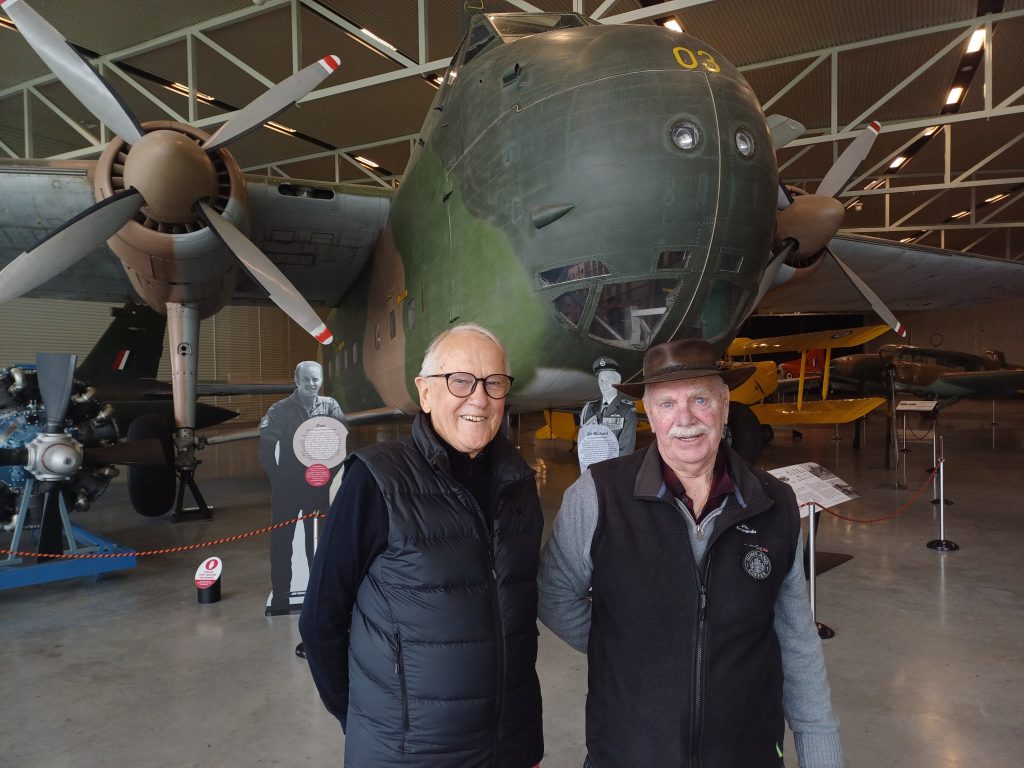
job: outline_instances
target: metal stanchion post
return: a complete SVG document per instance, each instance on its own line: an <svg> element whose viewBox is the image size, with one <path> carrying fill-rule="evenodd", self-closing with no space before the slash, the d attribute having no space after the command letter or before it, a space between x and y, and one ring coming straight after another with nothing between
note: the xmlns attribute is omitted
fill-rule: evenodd
<svg viewBox="0 0 1024 768"><path fill-rule="evenodd" d="M995 450L996 446L996 430L997 424L995 414L996 404L994 398L992 401L992 415L991 419L992 439L992 450Z"/></svg>
<svg viewBox="0 0 1024 768"><path fill-rule="evenodd" d="M815 524L819 506L814 502L810 502L808 506L809 535L808 539L809 553L809 590L812 618L815 622L818 634L821 639L829 639L835 636L835 632L828 626L816 620L816 593L815 589L816 579L816 543Z"/></svg>
<svg viewBox="0 0 1024 768"><path fill-rule="evenodd" d="M939 489L940 535L939 539L928 542L927 546L932 549L939 551L955 551L959 549L959 545L952 541L945 538L944 523L944 455L942 438L939 438L939 452L937 460Z"/></svg>

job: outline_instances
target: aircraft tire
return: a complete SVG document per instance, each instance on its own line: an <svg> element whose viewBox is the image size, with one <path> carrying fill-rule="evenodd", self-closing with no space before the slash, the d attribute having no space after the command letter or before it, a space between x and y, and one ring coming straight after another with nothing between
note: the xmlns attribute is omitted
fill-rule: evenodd
<svg viewBox="0 0 1024 768"><path fill-rule="evenodd" d="M772 442L774 438L774 430L772 426L767 424L761 424L761 431L762 441L764 444L768 444Z"/></svg>
<svg viewBox="0 0 1024 768"><path fill-rule="evenodd" d="M127 481L130 501L136 512L145 517L156 517L165 514L174 505L176 488L176 476L172 465L163 467L145 466L127 466ZM169 457L173 455L170 426L164 418L156 414L143 414L132 421L127 434L127 439L159 438L165 442L165 449Z"/></svg>
<svg viewBox="0 0 1024 768"><path fill-rule="evenodd" d="M756 416L748 406L741 403L731 402L729 408L728 427L731 447L741 456L750 463L756 462L762 448L762 427Z"/></svg>

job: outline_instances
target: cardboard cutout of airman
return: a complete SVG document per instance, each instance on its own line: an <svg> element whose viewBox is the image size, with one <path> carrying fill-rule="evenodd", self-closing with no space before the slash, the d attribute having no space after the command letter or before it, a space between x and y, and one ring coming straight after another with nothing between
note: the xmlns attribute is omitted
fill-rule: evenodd
<svg viewBox="0 0 1024 768"><path fill-rule="evenodd" d="M325 515L329 507L332 484L346 454L347 429L343 412L335 399L318 395L324 376L321 365L314 361L302 361L295 369L295 391L288 397L272 405L260 422L259 459L271 482L271 508L273 525L317 512ZM311 516L295 526L284 526L271 532L270 560L272 592L267 602L266 615L279 615L297 612L301 607L305 593L314 546L314 520Z"/></svg>
<svg viewBox="0 0 1024 768"><path fill-rule="evenodd" d="M594 361L593 368L602 397L584 404L580 417L581 428L578 440L580 461L582 470L596 461L632 453L635 447L637 423L637 415L634 402L623 397L613 386L622 380L620 367L615 360L605 355Z"/></svg>

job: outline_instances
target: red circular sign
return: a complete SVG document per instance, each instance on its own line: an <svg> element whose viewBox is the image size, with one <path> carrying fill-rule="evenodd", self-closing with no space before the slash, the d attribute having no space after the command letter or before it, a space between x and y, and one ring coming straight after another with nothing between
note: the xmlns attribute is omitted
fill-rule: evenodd
<svg viewBox="0 0 1024 768"><path fill-rule="evenodd" d="M309 466L305 472L305 479L308 484L315 487L320 487L327 484L330 480L330 471L325 465L317 463Z"/></svg>

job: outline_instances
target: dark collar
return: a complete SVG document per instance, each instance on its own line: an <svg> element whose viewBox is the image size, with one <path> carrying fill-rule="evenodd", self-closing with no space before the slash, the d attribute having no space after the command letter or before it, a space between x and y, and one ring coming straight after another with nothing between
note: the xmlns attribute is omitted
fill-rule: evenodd
<svg viewBox="0 0 1024 768"><path fill-rule="evenodd" d="M486 453L488 463L498 482L502 485L534 476L534 472L508 440L499 432L480 454L478 459ZM412 441L414 445L430 464L452 476L452 463L449 451L459 453L438 436L433 428L429 414L421 411L414 418L412 430ZM468 461L468 455L459 454Z"/></svg>
<svg viewBox="0 0 1024 768"><path fill-rule="evenodd" d="M717 454L712 476L711 485L707 501L704 506L704 510L712 511L722 504L725 499L735 488L724 452L720 450ZM687 509L694 513L692 501L686 492L682 482L675 473L661 458L659 453L663 481L669 492L676 498L684 503Z"/></svg>

